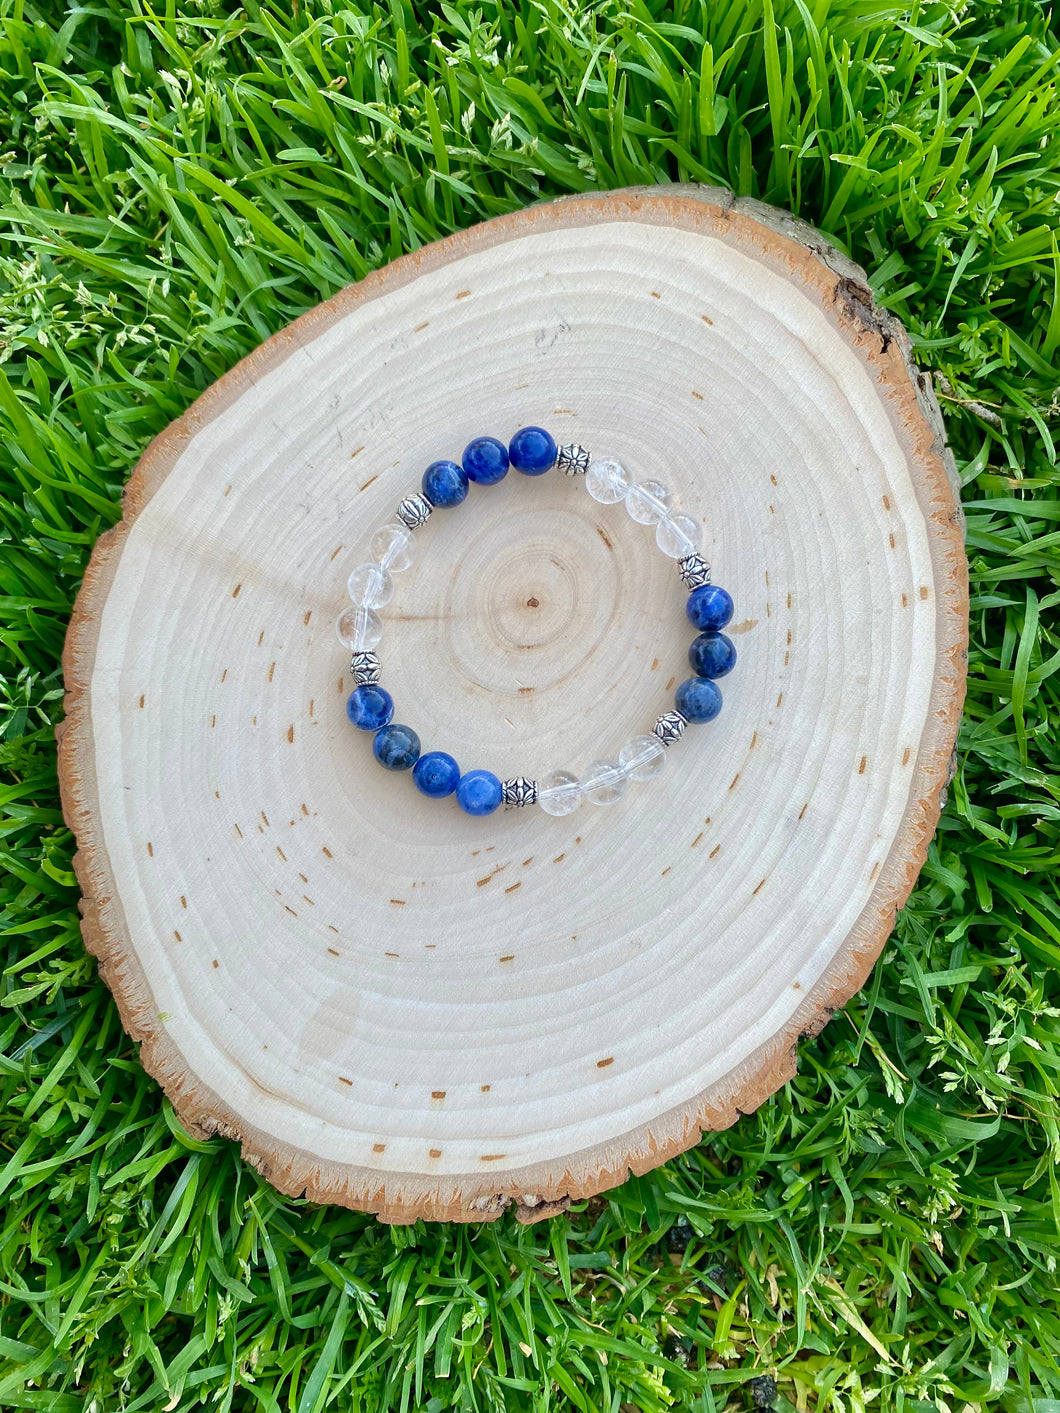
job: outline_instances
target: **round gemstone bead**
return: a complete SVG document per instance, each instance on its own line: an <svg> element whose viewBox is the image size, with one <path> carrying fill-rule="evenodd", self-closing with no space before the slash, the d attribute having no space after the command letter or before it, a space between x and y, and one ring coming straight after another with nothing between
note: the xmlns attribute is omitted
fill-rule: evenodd
<svg viewBox="0 0 1060 1413"><path fill-rule="evenodd" d="M540 475L551 469L557 458L557 446L553 437L545 429L534 426L526 426L517 431L509 443L508 453L511 466L522 473L530 475Z"/></svg>
<svg viewBox="0 0 1060 1413"><path fill-rule="evenodd" d="M490 814L500 806L503 796L503 784L493 772L479 769L467 772L461 776L456 788L456 795L458 803L463 810L469 814L479 816Z"/></svg>
<svg viewBox="0 0 1060 1413"><path fill-rule="evenodd" d="M492 485L504 478L509 468L509 455L505 444L496 438L485 436L472 440L464 450L462 458L463 469L470 481L483 485Z"/></svg>
<svg viewBox="0 0 1060 1413"><path fill-rule="evenodd" d="M382 636L382 621L374 610L363 605L354 605L343 612L336 621L336 635L343 646L355 652L375 648Z"/></svg>
<svg viewBox="0 0 1060 1413"><path fill-rule="evenodd" d="M688 654L690 664L697 676L713 679L727 675L734 668L737 658L735 646L727 636L719 632L703 632L693 641Z"/></svg>
<svg viewBox="0 0 1060 1413"><path fill-rule="evenodd" d="M412 564L414 556L414 538L410 530L404 525L398 522L392 522L380 527L375 533L371 541L371 553L383 567L393 572L399 572L408 568Z"/></svg>
<svg viewBox="0 0 1060 1413"><path fill-rule="evenodd" d="M579 807L582 797L582 786L577 776L567 770L554 770L543 777L538 783L537 803L550 816L564 816L571 813Z"/></svg>
<svg viewBox="0 0 1060 1413"><path fill-rule="evenodd" d="M347 715L352 724L362 730L376 732L389 723L392 719L394 708L393 700L389 692L376 684L365 684L357 687L349 695L346 706Z"/></svg>
<svg viewBox="0 0 1060 1413"><path fill-rule="evenodd" d="M658 547L669 557L678 560L694 553L701 543L702 533L700 523L687 514L665 515L658 523L656 529L656 539Z"/></svg>
<svg viewBox="0 0 1060 1413"><path fill-rule="evenodd" d="M675 695L675 704L677 709L689 723L703 723L714 719L720 712L722 705L722 694L714 681L702 676L688 678L678 686Z"/></svg>
<svg viewBox="0 0 1060 1413"><path fill-rule="evenodd" d="M449 796L456 790L461 774L459 766L454 758L446 752L432 751L420 756L413 768L413 780L418 789L426 796L438 798Z"/></svg>
<svg viewBox="0 0 1060 1413"><path fill-rule="evenodd" d="M658 524L668 512L672 498L669 489L660 482L651 480L632 485L625 498L626 508L632 519L643 524Z"/></svg>
<svg viewBox="0 0 1060 1413"><path fill-rule="evenodd" d="M590 764L582 783L585 797L593 805L607 805L618 801L625 793L627 786L627 776L619 764L613 760L601 759Z"/></svg>
<svg viewBox="0 0 1060 1413"><path fill-rule="evenodd" d="M376 758L386 769L395 771L409 769L414 766L420 755L420 740L416 732L407 726L392 722L376 732L373 744L373 752Z"/></svg>
<svg viewBox="0 0 1060 1413"><path fill-rule="evenodd" d="M380 564L362 564L351 572L348 581L348 590L351 600L356 604L371 608L384 607L393 598L394 588L393 579L389 571Z"/></svg>
<svg viewBox="0 0 1060 1413"><path fill-rule="evenodd" d="M733 615L734 607L733 600L727 591L715 584L702 584L690 594L686 608L687 617L692 624L701 631L717 632L728 624Z"/></svg>
<svg viewBox="0 0 1060 1413"><path fill-rule="evenodd" d="M652 778L661 772L665 764L665 749L656 735L639 735L631 738L621 749L619 755L619 765L628 777L637 781L642 781Z"/></svg>
<svg viewBox="0 0 1060 1413"><path fill-rule="evenodd" d="M613 504L624 500L634 482L632 473L614 457L605 457L591 462L586 474L586 488L593 499L603 504Z"/></svg>
<svg viewBox="0 0 1060 1413"><path fill-rule="evenodd" d="M467 497L469 484L468 478L461 466L452 461L441 460L430 463L423 476L421 486L423 494L435 508L449 508L459 504Z"/></svg>

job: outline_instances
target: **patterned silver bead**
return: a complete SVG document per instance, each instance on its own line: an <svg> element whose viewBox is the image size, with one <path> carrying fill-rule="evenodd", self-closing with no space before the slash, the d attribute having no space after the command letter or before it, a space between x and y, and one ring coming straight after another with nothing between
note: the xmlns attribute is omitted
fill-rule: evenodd
<svg viewBox="0 0 1060 1413"><path fill-rule="evenodd" d="M433 507L430 501L422 494L418 492L402 500L397 511L398 518L410 529L415 529L423 525L432 513Z"/></svg>
<svg viewBox="0 0 1060 1413"><path fill-rule="evenodd" d="M528 806L535 803L537 799L537 780L519 777L503 781L503 801L507 808Z"/></svg>
<svg viewBox="0 0 1060 1413"><path fill-rule="evenodd" d="M558 447L556 466L570 476L585 474L590 464L591 456L587 449L578 444L565 444Z"/></svg>
<svg viewBox="0 0 1060 1413"><path fill-rule="evenodd" d="M351 660L350 671L358 686L378 683L380 675L380 663L378 655L373 651L365 650L354 653Z"/></svg>
<svg viewBox="0 0 1060 1413"><path fill-rule="evenodd" d="M693 553L684 557L678 561L678 568L683 582L690 590L710 582L711 571L709 563L697 553Z"/></svg>
<svg viewBox="0 0 1060 1413"><path fill-rule="evenodd" d="M660 716L652 728L652 733L657 737L665 748L682 737L688 723L686 718L678 711L671 711Z"/></svg>

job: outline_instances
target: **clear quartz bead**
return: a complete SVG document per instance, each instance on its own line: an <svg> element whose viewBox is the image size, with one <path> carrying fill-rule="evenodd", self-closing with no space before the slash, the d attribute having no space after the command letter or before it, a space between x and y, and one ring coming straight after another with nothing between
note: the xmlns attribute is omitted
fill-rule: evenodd
<svg viewBox="0 0 1060 1413"><path fill-rule="evenodd" d="M384 566L372 563L360 565L352 571L348 579L348 591L352 603L371 608L381 608L391 601L394 593L394 584L392 576Z"/></svg>
<svg viewBox="0 0 1060 1413"><path fill-rule="evenodd" d="M632 474L616 459L611 456L592 460L586 473L586 487L591 497L602 504L613 504L623 500L633 484Z"/></svg>
<svg viewBox="0 0 1060 1413"><path fill-rule="evenodd" d="M658 523L656 529L656 539L659 547L665 555L676 560L684 558L694 553L701 543L702 533L700 524L692 517L686 514L666 515Z"/></svg>
<svg viewBox="0 0 1060 1413"><path fill-rule="evenodd" d="M343 646L354 652L364 651L375 647L382 637L382 622L378 614L372 609L363 605L353 605L342 613L336 622L336 633Z"/></svg>
<svg viewBox="0 0 1060 1413"><path fill-rule="evenodd" d="M612 760L600 759L592 763L588 768L583 783L585 798L594 805L607 805L618 801L625 793L628 781L625 773L618 763Z"/></svg>
<svg viewBox="0 0 1060 1413"><path fill-rule="evenodd" d="M567 770L553 770L538 781L537 804L548 814L554 816L563 816L571 813L580 806L582 798L582 786L577 776Z"/></svg>
<svg viewBox="0 0 1060 1413"><path fill-rule="evenodd" d="M621 749L619 756L619 765L628 777L637 781L643 781L654 777L662 771L666 762L665 749L659 739L653 735L639 735L631 738Z"/></svg>
<svg viewBox="0 0 1060 1413"><path fill-rule="evenodd" d="M402 523L392 522L380 527L373 536L371 543L371 553L384 568L396 573L409 568L414 559L415 543L412 532Z"/></svg>
<svg viewBox="0 0 1060 1413"><path fill-rule="evenodd" d="M630 488L625 500L627 511L634 520L643 524L656 524L665 517L671 504L672 497L667 487L658 481L649 480L644 482L635 484Z"/></svg>

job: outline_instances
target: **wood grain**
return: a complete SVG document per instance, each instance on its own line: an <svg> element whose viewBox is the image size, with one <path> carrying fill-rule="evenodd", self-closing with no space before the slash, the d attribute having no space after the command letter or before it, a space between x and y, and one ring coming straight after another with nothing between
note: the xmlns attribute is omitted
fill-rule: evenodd
<svg viewBox="0 0 1060 1413"><path fill-rule="evenodd" d="M58 728L63 812L77 839L84 935L142 1057L193 1134L225 1134L279 1191L375 1212L386 1221L495 1219L510 1204L531 1222L656 1165L753 1109L795 1073L798 1037L815 1034L866 979L921 868L944 796L964 693L969 592L955 473L928 377L915 367L904 330L875 306L863 272L803 222L716 189L677 185L562 199L490 221L402 258L305 315L238 364L147 448L125 489L122 521L95 545L64 650L66 717ZM621 803L554 820L535 808L472 819L379 768L345 716L348 658L332 634L349 571L432 458L458 455L472 434L507 436L531 421L664 481L705 527L705 552L738 606L732 630L741 655L717 722L687 731L658 780L632 785ZM419 557L384 614L383 679L424 744L505 775L584 766L650 726L687 672L683 587L647 528L590 499L577 479L512 475L418 531Z"/></svg>

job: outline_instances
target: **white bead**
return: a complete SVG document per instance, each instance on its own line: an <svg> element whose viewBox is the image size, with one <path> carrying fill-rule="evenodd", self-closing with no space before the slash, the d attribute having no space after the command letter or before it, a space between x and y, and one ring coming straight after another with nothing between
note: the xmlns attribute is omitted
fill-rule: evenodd
<svg viewBox="0 0 1060 1413"><path fill-rule="evenodd" d="M657 544L664 554L678 561L694 553L701 543L702 533L700 525L693 517L685 514L679 514L672 516L665 516L657 523L656 534Z"/></svg>
<svg viewBox="0 0 1060 1413"><path fill-rule="evenodd" d="M362 564L353 570L348 579L348 592L352 602L370 608L379 608L385 606L392 599L394 591L394 582L388 570L380 564Z"/></svg>
<svg viewBox="0 0 1060 1413"><path fill-rule="evenodd" d="M384 568L397 572L407 569L413 563L415 542L411 532L404 524L393 522L383 526L374 533L371 543L371 551L373 555Z"/></svg>
<svg viewBox="0 0 1060 1413"><path fill-rule="evenodd" d="M604 504L614 504L624 499L633 484L632 474L613 456L592 460L586 473L586 487L593 499Z"/></svg>
<svg viewBox="0 0 1060 1413"><path fill-rule="evenodd" d="M623 796L627 787L627 778L621 767L613 760L602 759L593 762L588 768L583 784L585 798L591 803L597 805L607 805L615 802Z"/></svg>
<svg viewBox="0 0 1060 1413"><path fill-rule="evenodd" d="M659 739L653 735L639 735L631 738L622 748L619 754L619 764L629 778L639 781L647 780L659 774L664 767L666 759L665 749Z"/></svg>
<svg viewBox="0 0 1060 1413"><path fill-rule="evenodd" d="M343 611L336 623L336 633L343 646L355 652L371 649L377 645L382 635L382 621L372 609L362 605L355 605Z"/></svg>
<svg viewBox="0 0 1060 1413"><path fill-rule="evenodd" d="M667 487L658 481L649 480L642 483L636 483L630 489L625 498L627 511L634 520L643 524L656 524L665 516L670 506L672 497Z"/></svg>
<svg viewBox="0 0 1060 1413"><path fill-rule="evenodd" d="M538 781L537 804L548 814L554 816L564 816L579 808L582 797L582 788L577 776L567 770L553 770Z"/></svg>

